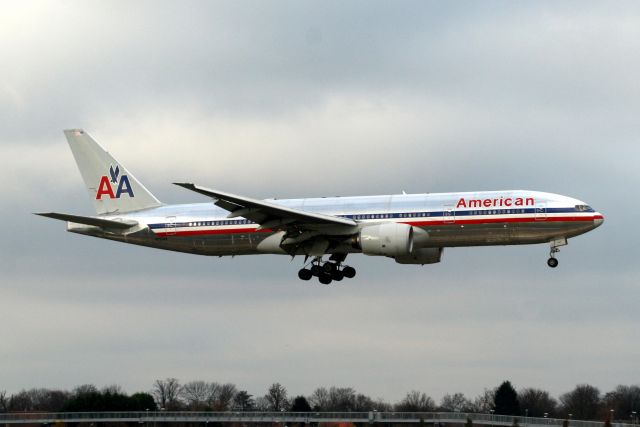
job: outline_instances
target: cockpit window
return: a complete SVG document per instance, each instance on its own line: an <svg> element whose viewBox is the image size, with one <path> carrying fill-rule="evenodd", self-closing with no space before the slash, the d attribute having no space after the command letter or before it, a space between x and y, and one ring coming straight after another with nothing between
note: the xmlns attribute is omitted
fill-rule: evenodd
<svg viewBox="0 0 640 427"><path fill-rule="evenodd" d="M576 205L575 207L576 211L581 212L592 212L594 211L590 206L586 205Z"/></svg>

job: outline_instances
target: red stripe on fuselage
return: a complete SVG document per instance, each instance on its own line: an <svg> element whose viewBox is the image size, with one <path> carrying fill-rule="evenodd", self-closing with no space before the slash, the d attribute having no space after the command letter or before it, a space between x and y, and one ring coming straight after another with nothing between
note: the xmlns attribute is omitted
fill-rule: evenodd
<svg viewBox="0 0 640 427"><path fill-rule="evenodd" d="M494 218L472 219L457 219L452 218L446 221L442 220L430 221L415 221L401 222L403 223L415 226L428 226L447 225L458 224L469 225L484 224L507 223L530 223L559 222L584 222L593 221L594 219L602 219L602 215L598 218L598 216L587 217L583 216L567 216L559 217L539 216L541 217L513 218Z"/></svg>
<svg viewBox="0 0 640 427"><path fill-rule="evenodd" d="M596 219L603 219L603 215L595 215L593 216L571 216L553 217L547 216L519 218L498 218L464 219L439 220L423 221L399 221L397 222L415 226L429 226L452 225L473 225L503 223L534 223L557 222L585 222L592 221ZM263 232L272 232L272 229L267 229L257 230L257 226L250 228L234 228L199 230L193 230L169 232L168 231L154 232L157 236L187 236L210 235L224 235Z"/></svg>
<svg viewBox="0 0 640 427"><path fill-rule="evenodd" d="M252 228L245 228L223 229L194 230L169 232L167 231L155 232L156 235L161 236L185 236L206 235L235 234L263 232L271 232L271 229L265 229L257 230L257 226Z"/></svg>

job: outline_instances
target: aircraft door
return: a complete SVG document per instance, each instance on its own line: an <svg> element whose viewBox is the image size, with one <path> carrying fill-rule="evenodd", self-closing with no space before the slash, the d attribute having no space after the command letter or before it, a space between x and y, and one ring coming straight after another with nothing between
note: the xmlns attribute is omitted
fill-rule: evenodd
<svg viewBox="0 0 640 427"><path fill-rule="evenodd" d="M546 204L545 202L541 202L536 204L535 211L535 220L538 221L546 221L547 217L547 209Z"/></svg>
<svg viewBox="0 0 640 427"><path fill-rule="evenodd" d="M453 206L451 205L445 205L443 209L443 222L446 224L451 224L455 223L455 210Z"/></svg>
<svg viewBox="0 0 640 427"><path fill-rule="evenodd" d="M167 236L172 236L176 234L176 217L174 216L170 216L165 219L167 220L166 225Z"/></svg>

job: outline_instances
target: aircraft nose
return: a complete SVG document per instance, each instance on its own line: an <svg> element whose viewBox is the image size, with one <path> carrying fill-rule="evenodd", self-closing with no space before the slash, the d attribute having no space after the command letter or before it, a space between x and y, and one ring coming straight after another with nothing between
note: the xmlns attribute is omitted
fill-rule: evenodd
<svg viewBox="0 0 640 427"><path fill-rule="evenodd" d="M594 226L597 227L598 227L604 223L604 216L600 213L596 212L594 216Z"/></svg>

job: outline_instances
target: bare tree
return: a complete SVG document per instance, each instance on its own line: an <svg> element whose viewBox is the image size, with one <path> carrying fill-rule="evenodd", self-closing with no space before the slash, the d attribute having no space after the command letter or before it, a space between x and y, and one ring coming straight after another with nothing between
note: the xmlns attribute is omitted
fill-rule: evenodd
<svg viewBox="0 0 640 427"><path fill-rule="evenodd" d="M435 403L432 398L428 396L424 393L416 390L411 390L396 406L396 410L406 412L429 412L435 410Z"/></svg>
<svg viewBox="0 0 640 427"><path fill-rule="evenodd" d="M5 411L41 411L56 412L61 410L65 402L68 397L68 393L57 390L52 390L41 388L33 388L35 389L23 390L13 395L8 399L4 396L5 403L2 405L6 407Z"/></svg>
<svg viewBox="0 0 640 427"><path fill-rule="evenodd" d="M237 392L237 388L234 384L230 383L226 383L219 386L216 394L213 406L214 410L221 411L225 411L229 409L234 398Z"/></svg>
<svg viewBox="0 0 640 427"><path fill-rule="evenodd" d="M98 393L98 390L95 385L91 384L83 384L85 385L80 385L75 387L72 391L72 395L79 396L77 395L93 393Z"/></svg>
<svg viewBox="0 0 640 427"><path fill-rule="evenodd" d="M356 393L354 389L350 387L331 387L329 390L329 406L328 410L333 411L353 411L355 406L355 401Z"/></svg>
<svg viewBox="0 0 640 427"><path fill-rule="evenodd" d="M374 405L374 409L379 412L389 412L393 411L393 405L386 401L381 398L379 398L375 400Z"/></svg>
<svg viewBox="0 0 640 427"><path fill-rule="evenodd" d="M614 410L614 414L620 419L624 419L627 417L632 417L632 413L635 411L637 415L640 411L640 386L634 385L632 386L618 385L613 391L606 393L602 400L603 404L603 409L607 411Z"/></svg>
<svg viewBox="0 0 640 427"><path fill-rule="evenodd" d="M273 383L270 387L265 397L269 404L269 409L273 411L277 411L286 410L288 403L287 396L287 392L285 387L278 383Z"/></svg>
<svg viewBox="0 0 640 427"><path fill-rule="evenodd" d="M271 409L269 400L265 397L267 396L264 396L256 398L255 403L255 407L257 411L268 411Z"/></svg>
<svg viewBox="0 0 640 427"><path fill-rule="evenodd" d="M3 391L0 391L0 412L8 412L9 400L7 397L7 394L5 390L1 390Z"/></svg>
<svg viewBox="0 0 640 427"><path fill-rule="evenodd" d="M208 383L204 381L192 381L183 385L180 389L180 395L187 405L190 410L197 410L201 411L206 409L211 408L213 402L219 386L217 383Z"/></svg>
<svg viewBox="0 0 640 427"><path fill-rule="evenodd" d="M62 410L65 404L70 396L70 392L63 390L49 390L49 395L48 393L46 407L41 408L43 411L52 412L58 412Z"/></svg>
<svg viewBox="0 0 640 427"><path fill-rule="evenodd" d="M494 408L495 393L496 389L487 389L485 388L483 392L475 398L471 406L472 412L481 413L487 413Z"/></svg>
<svg viewBox="0 0 640 427"><path fill-rule="evenodd" d="M175 378L168 378L164 380L157 380L155 381L152 393L160 407L170 410L175 409L179 409L180 405L178 398L179 397L180 385L179 381Z"/></svg>
<svg viewBox="0 0 640 427"><path fill-rule="evenodd" d="M576 386L573 390L560 396L560 400L562 407L562 411L565 413L572 413L575 419L586 420L596 420L598 417L601 401L600 396L600 392L597 388L587 384L582 384Z"/></svg>
<svg viewBox="0 0 640 427"><path fill-rule="evenodd" d="M37 411L56 412L60 411L69 397L69 393L65 391L40 388L41 389L32 389L27 392L30 396L33 410Z"/></svg>
<svg viewBox="0 0 640 427"><path fill-rule="evenodd" d="M313 392L308 398L308 400L314 410L319 411L327 411L329 406L329 394L328 390L324 387L320 387L313 391Z"/></svg>
<svg viewBox="0 0 640 427"><path fill-rule="evenodd" d="M41 388L34 388L27 390L23 390L13 395L8 399L4 395L6 411L41 411L56 412L61 410L69 394L58 390L52 390Z"/></svg>
<svg viewBox="0 0 640 427"><path fill-rule="evenodd" d="M352 387L332 387L328 390L324 387L317 388L309 397L308 400L314 410L319 411L360 411L365 412L373 410L383 410L391 406L387 403L382 401L375 401L369 396L356 392Z"/></svg>
<svg viewBox="0 0 640 427"><path fill-rule="evenodd" d="M471 402L465 397L463 393L456 393L452 395L448 394L444 395L441 401L440 408L441 410L449 412L464 412L469 411L472 406Z"/></svg>
<svg viewBox="0 0 640 427"><path fill-rule="evenodd" d="M26 412L33 411L33 405L30 396L25 389L15 394L12 394L9 399L8 410L10 412Z"/></svg>
<svg viewBox="0 0 640 427"><path fill-rule="evenodd" d="M520 403L521 413L525 413L533 417L542 417L545 413L553 415L557 414L557 402L554 398L550 396L549 392L540 389L532 388L524 388L518 394L518 398Z"/></svg>
<svg viewBox="0 0 640 427"><path fill-rule="evenodd" d="M368 412L376 409L375 402L370 397L360 393L358 393L355 397L352 410L356 412Z"/></svg>

